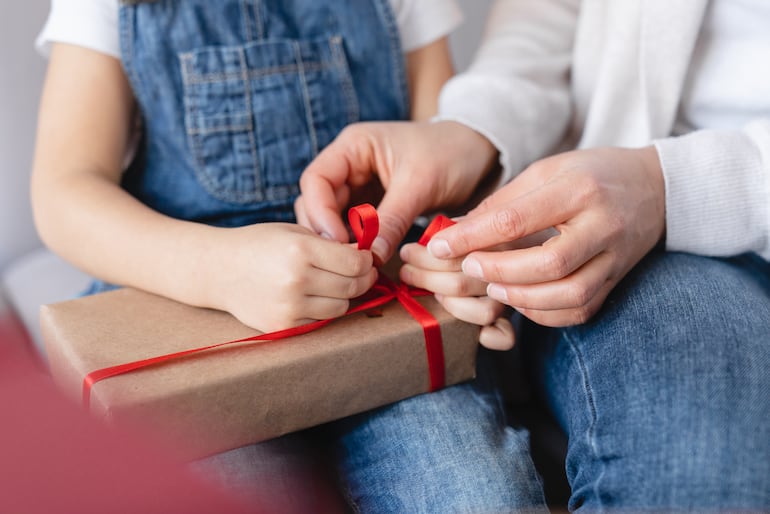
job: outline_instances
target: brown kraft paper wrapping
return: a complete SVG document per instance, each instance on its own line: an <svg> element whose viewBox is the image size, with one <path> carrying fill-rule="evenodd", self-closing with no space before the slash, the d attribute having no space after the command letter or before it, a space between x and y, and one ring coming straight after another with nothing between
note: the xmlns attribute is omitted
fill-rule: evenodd
<svg viewBox="0 0 770 514"><path fill-rule="evenodd" d="M401 400L429 390L429 375L422 326L395 300L377 310L383 314L372 318L361 312L338 320L312 333L274 341L241 343L106 379L93 385L90 409L96 415L116 424L138 424L151 430L180 449L185 457L197 458L279 436ZM103 368L259 334L226 313L186 305L134 289L123 289L42 307L41 323L52 375L60 388L77 402L81 402L83 378L89 373ZM431 296L416 299L441 323L447 386L474 378L479 327L454 319Z"/></svg>

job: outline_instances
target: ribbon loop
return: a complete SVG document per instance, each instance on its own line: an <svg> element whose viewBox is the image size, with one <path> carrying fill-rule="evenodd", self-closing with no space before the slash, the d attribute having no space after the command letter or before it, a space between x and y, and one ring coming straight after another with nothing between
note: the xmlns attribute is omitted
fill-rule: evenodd
<svg viewBox="0 0 770 514"><path fill-rule="evenodd" d="M372 205L367 203L356 206L352 208L348 211L348 220L352 230L358 242L358 249L369 250L379 231L379 219L376 210Z"/></svg>

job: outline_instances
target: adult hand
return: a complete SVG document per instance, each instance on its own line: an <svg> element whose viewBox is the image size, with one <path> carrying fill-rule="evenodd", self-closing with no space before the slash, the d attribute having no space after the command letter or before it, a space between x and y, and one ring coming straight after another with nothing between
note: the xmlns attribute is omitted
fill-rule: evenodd
<svg viewBox="0 0 770 514"><path fill-rule="evenodd" d="M458 319L482 326L478 341L485 347L497 350L506 350L513 347L515 337L513 328L507 316L504 315L505 308L503 304L488 297L486 293L486 283L464 274L461 269L462 259L438 259L430 255L424 246L414 243L402 246L400 256L405 263L400 270L400 281L434 292L435 297L448 312Z"/></svg>
<svg viewBox="0 0 770 514"><path fill-rule="evenodd" d="M427 247L433 256L450 260L464 257L462 268L466 275L488 282L487 295L513 307L533 321L549 326L566 326L583 323L597 312L612 289L644 255L650 251L663 236L665 228L665 190L658 156L654 146L641 149L608 148L568 152L536 162L510 183L492 195L458 223L435 235ZM535 247L495 252L477 251L499 244L516 240L551 227L559 233Z"/></svg>
<svg viewBox="0 0 770 514"><path fill-rule="evenodd" d="M497 151L488 140L470 128L455 122L421 123L407 122L383 122L379 123L362 123L349 126L307 167L300 180L301 195L295 203L295 210L300 224L330 239L347 242L348 234L341 216L355 191L378 179L386 191L378 207L380 222L380 234L371 249L383 262L389 259L417 216L433 209L460 205L468 200L497 157Z"/></svg>

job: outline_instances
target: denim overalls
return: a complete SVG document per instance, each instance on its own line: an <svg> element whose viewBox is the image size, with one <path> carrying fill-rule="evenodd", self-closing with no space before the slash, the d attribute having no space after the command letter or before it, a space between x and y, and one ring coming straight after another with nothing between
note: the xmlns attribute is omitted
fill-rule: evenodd
<svg viewBox="0 0 770 514"><path fill-rule="evenodd" d="M293 202L298 192L298 180L305 166L348 124L358 121L407 119L409 108L405 70L398 29L388 0L136 0L123 2L120 9L120 35L123 64L141 110L144 132L141 150L123 179L123 187L149 207L172 217L220 226L234 226L271 221L293 221Z"/></svg>

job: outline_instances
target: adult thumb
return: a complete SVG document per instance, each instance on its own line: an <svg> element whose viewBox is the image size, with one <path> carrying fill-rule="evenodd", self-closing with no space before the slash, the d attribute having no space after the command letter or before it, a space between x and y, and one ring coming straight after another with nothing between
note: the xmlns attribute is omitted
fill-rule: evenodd
<svg viewBox="0 0 770 514"><path fill-rule="evenodd" d="M399 244L405 237L414 220L426 209L418 197L411 195L408 188L391 187L385 192L384 196L377 209L380 228L378 236L372 244L372 252L383 262L387 262L395 252Z"/></svg>

